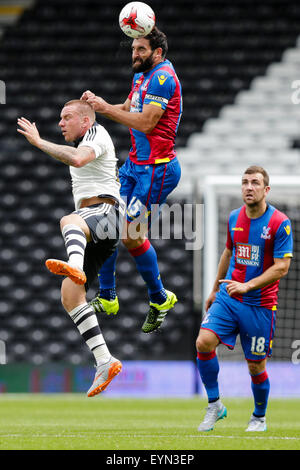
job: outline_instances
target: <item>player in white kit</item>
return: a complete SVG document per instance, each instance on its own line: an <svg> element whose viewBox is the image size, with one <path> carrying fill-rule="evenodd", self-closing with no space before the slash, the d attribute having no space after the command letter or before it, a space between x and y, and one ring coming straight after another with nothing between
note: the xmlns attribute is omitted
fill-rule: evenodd
<svg viewBox="0 0 300 470"><path fill-rule="evenodd" d="M61 287L62 304L76 325L80 333L94 356L96 364L96 372L94 381L87 393L91 397L103 391L122 368L122 363L111 355L106 344L93 308L87 303L86 292L97 275L102 264L115 250L119 241L125 209L125 205L120 196L120 185L117 174L117 160L113 143L110 136L103 126L99 125L95 119L95 112L87 102L80 100L73 100L66 103L61 112L59 125L66 142L74 143L74 146L56 144L41 138L36 125L23 117L18 120L18 132L24 135L31 144L52 157L69 166L71 177L75 211L61 218L60 225L68 257L67 261L52 259L46 261L47 268L54 274L65 276Z"/></svg>

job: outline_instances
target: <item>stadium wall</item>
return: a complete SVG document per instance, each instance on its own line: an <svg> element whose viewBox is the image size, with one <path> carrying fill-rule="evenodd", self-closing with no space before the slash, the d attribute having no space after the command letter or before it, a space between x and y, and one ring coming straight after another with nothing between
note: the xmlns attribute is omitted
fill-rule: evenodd
<svg viewBox="0 0 300 470"><path fill-rule="evenodd" d="M206 398L206 394L200 382L198 372L193 361L128 361L123 363L123 370L111 384L108 390L100 394L109 398L190 398L194 396ZM0 384L0 394L13 393L85 393L89 387L95 370L89 366L71 366L67 364L52 364L37 367L27 364L12 364L10 365L1 365ZM299 378L300 362L279 362L268 363L268 372L271 384L271 398L293 398L300 397L300 383ZM220 390L223 397L251 397L250 379L245 362L222 361L219 376Z"/></svg>

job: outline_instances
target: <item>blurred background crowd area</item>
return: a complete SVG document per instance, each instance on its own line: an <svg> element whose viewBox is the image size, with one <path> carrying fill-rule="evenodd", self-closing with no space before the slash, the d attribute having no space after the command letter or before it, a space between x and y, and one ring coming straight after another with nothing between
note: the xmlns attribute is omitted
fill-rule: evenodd
<svg viewBox="0 0 300 470"><path fill-rule="evenodd" d="M48 257L65 259L65 250L59 228L59 219L74 209L68 168L32 147L16 132L17 118L23 116L35 122L44 138L64 144L58 124L61 109L68 100L79 98L84 90L89 89L113 104L126 101L131 85L131 40L122 33L118 24L119 13L126 1L72 0L0 1L0 78L6 86L6 103L0 105L1 222L0 241L0 339L6 343L7 363L24 362L39 365L61 360L74 365L88 363L91 357L79 334L60 304L60 280L45 269L44 262ZM174 0L170 3L154 0L148 2L156 13L157 26L167 34L169 46L168 58L173 63L182 85L184 101L184 111L177 138L178 157L182 165L182 180L169 201L183 205L193 201L193 184L208 174L238 174L250 164L261 164L273 175L293 175L299 173L299 108L292 100L292 83L299 77L300 63L300 3L292 0ZM186 360L195 356L194 342L199 326L202 312L195 308L193 300L193 252L186 249L186 240L171 237L176 228L173 222L170 239L153 240L158 256L161 273L166 288L175 292L179 300L160 331L152 335L141 333L141 326L148 309L147 292L131 258L121 245L116 273L120 310L116 317L101 316L100 321L109 348L119 359ZM300 333L297 292L299 277L296 259L287 282L283 281L282 309L278 323L278 347L274 351L274 359L288 359L291 341ZM126 160L130 146L128 128L98 116L98 120L111 133L120 165ZM299 210L283 204L284 211L292 211L296 244L299 221ZM236 202L228 199L228 204L221 211L225 219ZM89 299L95 295L98 286L97 281L89 293ZM222 238L219 249L225 244Z"/></svg>

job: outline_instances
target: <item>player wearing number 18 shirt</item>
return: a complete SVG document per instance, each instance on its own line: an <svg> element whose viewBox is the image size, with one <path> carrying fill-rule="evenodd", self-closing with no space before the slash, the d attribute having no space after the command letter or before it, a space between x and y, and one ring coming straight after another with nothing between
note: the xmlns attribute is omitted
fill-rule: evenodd
<svg viewBox="0 0 300 470"><path fill-rule="evenodd" d="M227 416L227 410L220 400L218 381L219 365L215 349L221 343L233 350L238 333L252 381L251 386L254 398L255 407L246 431L266 431L266 412L270 385L266 367L267 358L272 354L272 340L274 336L279 280L288 273L293 249L291 223L287 216L265 201L270 188L268 174L262 167L252 166L246 170L242 178L242 194L245 205L236 210L232 211L229 217L226 247L221 256L213 289L206 302L206 311L196 343L198 369L207 393L209 403L206 415L198 430L207 431L213 429L215 422Z"/></svg>
<svg viewBox="0 0 300 470"><path fill-rule="evenodd" d="M232 255L228 272L225 278L244 283L260 275L274 264L274 258L291 257L292 243L291 225L289 219L281 212L271 205L268 205L264 214L260 217L256 219L251 219L247 215L245 206L233 211L229 217L227 241L226 246L228 250L232 251ZM245 304L265 307L275 312L277 301L279 284L279 280L277 280L258 289L250 291L246 293L233 295L232 297ZM220 294L227 295L226 284L221 284L220 289Z"/></svg>

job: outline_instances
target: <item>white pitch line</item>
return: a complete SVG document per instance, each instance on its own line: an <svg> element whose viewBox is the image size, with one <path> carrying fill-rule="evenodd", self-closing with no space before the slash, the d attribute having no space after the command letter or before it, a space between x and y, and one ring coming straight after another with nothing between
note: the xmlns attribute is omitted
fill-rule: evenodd
<svg viewBox="0 0 300 470"><path fill-rule="evenodd" d="M242 439L255 439L255 440L259 439L266 440L266 439L273 440L300 440L300 437L288 437L268 436L256 436L258 435L252 436L227 436L215 435L203 436L203 434L200 436L189 436L192 437L216 438L233 439L237 439L235 438Z"/></svg>
<svg viewBox="0 0 300 470"><path fill-rule="evenodd" d="M268 436L235 436L209 435L198 434L194 435L182 436L183 439L206 438L229 439L242 439L255 440L259 439L264 440L300 440L300 437L290 437ZM85 434L35 434L26 436L25 434L0 434L0 438L40 438L84 438L91 437L89 432ZM162 435L122 435L118 434L118 437L127 438L142 438L140 439L148 438L152 438L171 439L178 436ZM116 437L114 434L101 434L101 438L111 438Z"/></svg>

